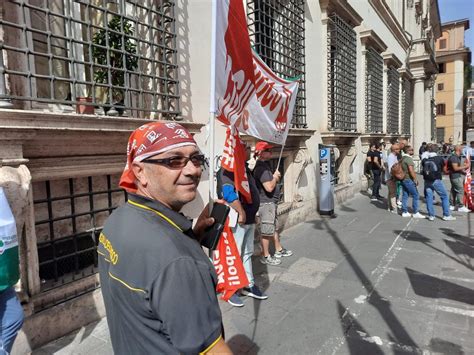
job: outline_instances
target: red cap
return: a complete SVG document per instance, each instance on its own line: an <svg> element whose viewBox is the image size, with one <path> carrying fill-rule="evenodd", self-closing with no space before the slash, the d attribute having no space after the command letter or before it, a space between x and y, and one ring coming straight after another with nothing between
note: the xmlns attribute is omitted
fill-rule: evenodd
<svg viewBox="0 0 474 355"><path fill-rule="evenodd" d="M268 150L274 148L274 146L267 142L261 141L257 143L256 142L255 151L261 151Z"/></svg>

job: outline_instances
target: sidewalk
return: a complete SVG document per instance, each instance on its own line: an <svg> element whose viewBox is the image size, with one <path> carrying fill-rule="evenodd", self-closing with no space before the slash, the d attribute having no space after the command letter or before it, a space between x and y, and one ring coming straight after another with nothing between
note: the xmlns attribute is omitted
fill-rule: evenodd
<svg viewBox="0 0 474 355"><path fill-rule="evenodd" d="M407 219L387 212L385 202L371 202L365 195L359 195L337 209L337 217L328 219L316 218L285 231L282 236L283 246L294 251L293 257L285 258L280 266L265 266L254 260L254 272L260 285L270 297L267 301L259 301L243 296L245 307L236 308L221 302L227 342L236 354L474 354L474 226L474 214L454 213L458 220L451 222ZM36 350L33 354L112 354L106 321L104 319ZM421 202L421 211L426 214L426 206ZM441 215L440 207L436 205L437 215Z"/></svg>

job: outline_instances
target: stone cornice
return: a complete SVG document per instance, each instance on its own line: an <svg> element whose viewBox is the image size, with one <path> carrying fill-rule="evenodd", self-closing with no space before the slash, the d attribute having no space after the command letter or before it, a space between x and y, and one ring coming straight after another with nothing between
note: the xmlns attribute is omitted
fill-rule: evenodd
<svg viewBox="0 0 474 355"><path fill-rule="evenodd" d="M363 19L362 18L353 7L349 4L347 0L319 0L320 5L322 14L322 18L323 22L327 20L330 14L334 12L339 16L350 23L354 27L355 27L361 24Z"/></svg>
<svg viewBox="0 0 474 355"><path fill-rule="evenodd" d="M5 129L24 130L29 131L34 130L69 131L76 131L85 132L89 131L96 132L130 132L143 124L150 122L151 120L131 118L122 118L102 116L86 116L74 114L62 114L46 112L41 112L21 110L0 109L0 129ZM169 121L172 122L177 122L187 128L192 133L198 133L205 124L182 121Z"/></svg>
<svg viewBox="0 0 474 355"><path fill-rule="evenodd" d="M398 71L403 79L409 80L413 79L413 75L410 70L404 67L399 69L398 70Z"/></svg>
<svg viewBox="0 0 474 355"><path fill-rule="evenodd" d="M382 55L384 62L387 67L392 66L396 68L400 68L402 66L402 62L401 61L395 54L387 52L383 53L382 54Z"/></svg>
<svg viewBox="0 0 474 355"><path fill-rule="evenodd" d="M408 50L409 46L409 40L402 27L384 0L369 0L369 2L380 17L392 33L404 50Z"/></svg>
<svg viewBox="0 0 474 355"><path fill-rule="evenodd" d="M368 29L360 32L359 36L362 43L366 46L370 45L372 47L380 53L383 52L387 49L387 45L383 41L373 30Z"/></svg>

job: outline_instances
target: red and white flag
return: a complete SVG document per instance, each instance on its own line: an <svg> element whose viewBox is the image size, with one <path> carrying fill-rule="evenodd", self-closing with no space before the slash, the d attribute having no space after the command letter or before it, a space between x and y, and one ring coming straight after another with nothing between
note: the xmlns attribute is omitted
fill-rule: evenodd
<svg viewBox="0 0 474 355"><path fill-rule="evenodd" d="M290 125L297 94L298 81L289 81L278 77L251 49L245 14L242 0L218 0L216 4L215 57L213 58L215 89L214 98L211 102L211 112L215 112L219 120L225 124L234 126L241 132L266 141L282 145L285 143Z"/></svg>
<svg viewBox="0 0 474 355"><path fill-rule="evenodd" d="M466 159L469 165L466 169L466 172L464 184L464 197L463 202L465 206L472 210L474 209L474 205L472 195L472 189L471 185L472 181L471 170L471 158L469 152L468 152L466 156Z"/></svg>
<svg viewBox="0 0 474 355"><path fill-rule="evenodd" d="M213 262L218 278L216 289L217 292L222 294L221 298L226 301L238 290L249 285L248 279L240 257L239 251L236 244L232 231L227 222L220 238L216 249L213 253Z"/></svg>
<svg viewBox="0 0 474 355"><path fill-rule="evenodd" d="M226 138L221 163L222 168L234 174L234 185L236 189L243 197L248 204L252 203L251 193L245 165L246 159L246 149L244 144L241 140L238 131L229 126L226 133Z"/></svg>

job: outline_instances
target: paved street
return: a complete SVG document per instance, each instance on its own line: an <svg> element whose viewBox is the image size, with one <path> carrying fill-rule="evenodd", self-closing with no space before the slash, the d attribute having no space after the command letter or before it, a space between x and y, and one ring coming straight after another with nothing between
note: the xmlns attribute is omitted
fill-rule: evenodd
<svg viewBox="0 0 474 355"><path fill-rule="evenodd" d="M367 196L359 195L337 209L337 217L330 219L315 218L285 231L282 237L284 246L294 251L294 256L284 259L280 267L265 267L255 260L255 272L261 285L269 296L269 300L261 301L243 297L245 307L237 309L221 302L227 340L235 354L474 354L474 214L453 213L458 219L453 222L406 219L387 212L384 202L370 202ZM105 319L40 349L32 354L112 354ZM423 202L421 212L427 213ZM437 205L437 215L442 215Z"/></svg>

